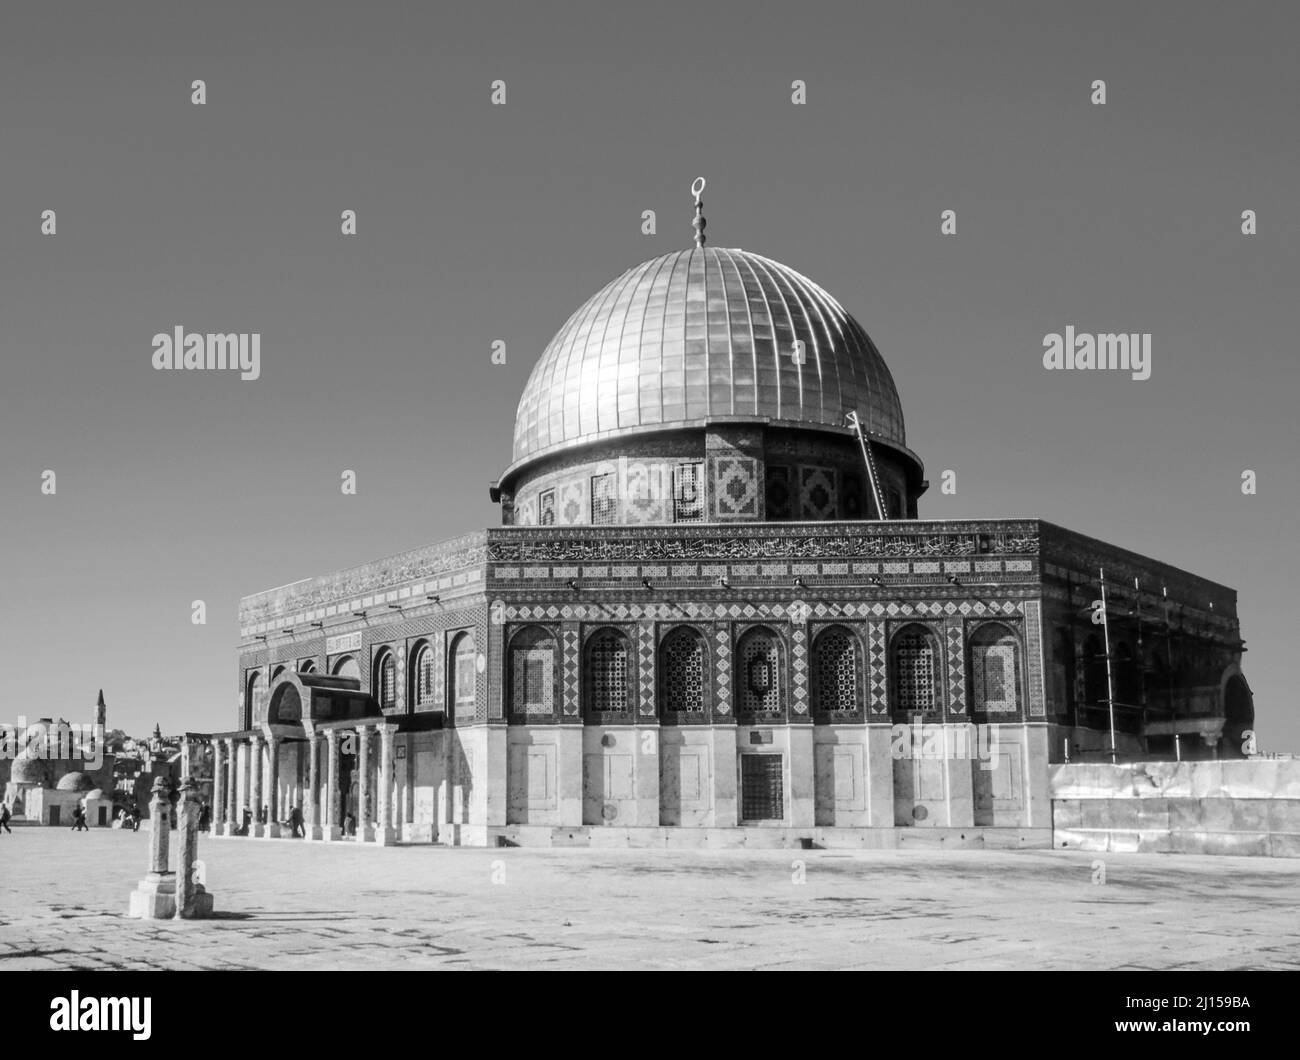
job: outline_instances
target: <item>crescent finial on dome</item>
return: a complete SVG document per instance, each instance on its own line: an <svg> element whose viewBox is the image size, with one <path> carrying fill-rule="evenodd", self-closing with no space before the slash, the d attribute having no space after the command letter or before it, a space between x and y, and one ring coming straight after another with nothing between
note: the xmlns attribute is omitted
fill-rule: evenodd
<svg viewBox="0 0 1300 1060"><path fill-rule="evenodd" d="M702 248L706 243L705 230L707 223L703 215L702 193L706 183L705 178L698 176L692 185L691 190L695 200L695 215L691 225L695 229L694 242L696 246Z"/></svg>

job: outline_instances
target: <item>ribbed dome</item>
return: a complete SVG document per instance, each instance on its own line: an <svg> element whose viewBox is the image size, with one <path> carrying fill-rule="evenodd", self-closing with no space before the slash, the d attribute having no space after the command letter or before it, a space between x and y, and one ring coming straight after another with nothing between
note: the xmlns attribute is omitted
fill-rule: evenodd
<svg viewBox="0 0 1300 1060"><path fill-rule="evenodd" d="M24 753L15 758L11 767L10 780L15 783L26 783L44 786L48 783L49 769L46 761L32 757Z"/></svg>
<svg viewBox="0 0 1300 1060"><path fill-rule="evenodd" d="M65 792L87 792L93 789L95 785L92 777L83 772L73 771L65 774L60 778L57 784L57 790Z"/></svg>
<svg viewBox="0 0 1300 1060"><path fill-rule="evenodd" d="M563 446L599 440L628 431L682 427L727 420L842 428L847 411L857 410L866 429L884 440L905 446L903 418L894 382L884 361L861 326L825 290L785 265L743 250L699 247L670 253L635 266L605 286L576 311L547 347L530 376L519 405L514 435L514 463ZM803 365L792 356L796 338L806 344Z"/></svg>

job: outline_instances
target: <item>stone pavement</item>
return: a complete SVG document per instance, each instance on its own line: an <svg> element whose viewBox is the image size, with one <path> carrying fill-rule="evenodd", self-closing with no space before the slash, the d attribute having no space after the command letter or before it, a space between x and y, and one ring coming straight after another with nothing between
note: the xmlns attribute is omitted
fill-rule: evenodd
<svg viewBox="0 0 1300 1060"><path fill-rule="evenodd" d="M128 896L146 867L148 832L24 828L0 837L0 969L327 968L970 968L1219 969L1300 967L1300 860L1158 855L1104 855L1106 883L1093 884L1095 855L1062 851L919 851L659 850L374 848L254 839L201 840L200 851L218 918L203 922L140 922L125 918Z"/></svg>

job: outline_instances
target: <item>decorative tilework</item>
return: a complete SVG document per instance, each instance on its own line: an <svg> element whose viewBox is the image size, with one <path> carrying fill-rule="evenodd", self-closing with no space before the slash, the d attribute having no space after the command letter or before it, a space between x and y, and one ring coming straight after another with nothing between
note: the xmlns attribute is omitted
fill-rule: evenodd
<svg viewBox="0 0 1300 1060"><path fill-rule="evenodd" d="M534 620L555 619L563 615L566 621L634 621L642 619L757 620L787 618L790 608L783 602L738 603L734 602L705 603L684 600L667 602L566 604L562 606L533 604L506 605L502 610L503 618L509 620ZM959 613L980 616L1013 616L1021 613L1022 605L1018 600L968 603L966 610L949 602L838 602L819 602L810 609L817 618L934 618Z"/></svg>
<svg viewBox="0 0 1300 1060"><path fill-rule="evenodd" d="M965 714L965 683L964 640L961 619L948 619L945 624L947 681L948 689L948 707L950 712L956 714Z"/></svg>
<svg viewBox="0 0 1300 1060"><path fill-rule="evenodd" d="M823 520L835 518L837 505L837 492L835 482L835 470L828 468L801 466L799 470L799 515L800 519Z"/></svg>
<svg viewBox="0 0 1300 1060"><path fill-rule="evenodd" d="M652 718L655 714L655 638L653 622L641 621L637 627L638 679L638 692L639 716Z"/></svg>
<svg viewBox="0 0 1300 1060"><path fill-rule="evenodd" d="M715 714L726 716L731 713L731 654L730 631L726 623L718 622L715 631L715 664L714 669L716 686L715 705Z"/></svg>
<svg viewBox="0 0 1300 1060"><path fill-rule="evenodd" d="M802 623L795 623L792 628L791 643L792 705L795 713L801 715L807 714L809 705L808 675L807 626Z"/></svg>
<svg viewBox="0 0 1300 1060"><path fill-rule="evenodd" d="M1043 676L1044 671L1043 650L1041 627L1041 601L1032 601L1025 604L1023 608L1025 631L1025 651L1028 675L1028 698L1029 716L1034 717L1042 717L1046 715L1046 706Z"/></svg>
<svg viewBox="0 0 1300 1060"><path fill-rule="evenodd" d="M557 505L556 522L562 525L579 525L591 522L587 505L585 483L582 479L565 483L560 487Z"/></svg>
<svg viewBox="0 0 1300 1060"><path fill-rule="evenodd" d="M714 464L714 490L717 518L721 521L740 518L753 519L759 515L759 499L757 461L748 457L716 457Z"/></svg>
<svg viewBox="0 0 1300 1060"><path fill-rule="evenodd" d="M668 513L669 490L665 487L667 477L663 468L641 461L634 461L628 463L626 475L626 498L624 506L625 523L633 524L662 523L669 522Z"/></svg>
<svg viewBox="0 0 1300 1060"><path fill-rule="evenodd" d="M563 714L567 716L576 716L579 712L581 681L581 642L579 629L567 623L562 629L563 705Z"/></svg>
<svg viewBox="0 0 1300 1060"><path fill-rule="evenodd" d="M793 516L792 493L790 481L790 468L783 466L776 466L768 464L765 469L765 485L766 517L769 521L788 520Z"/></svg>
<svg viewBox="0 0 1300 1060"><path fill-rule="evenodd" d="M433 692L433 702L435 710L445 710L446 666L446 635L442 634L430 639L435 646L434 657L435 670Z"/></svg>

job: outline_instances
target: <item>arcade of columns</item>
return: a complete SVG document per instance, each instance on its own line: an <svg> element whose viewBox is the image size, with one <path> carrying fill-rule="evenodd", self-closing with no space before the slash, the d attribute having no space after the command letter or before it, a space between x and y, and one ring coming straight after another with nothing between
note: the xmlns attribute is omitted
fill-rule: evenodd
<svg viewBox="0 0 1300 1060"><path fill-rule="evenodd" d="M310 840L372 842L381 845L391 844L399 833L401 824L393 796L393 738L396 726L390 723L353 721L315 723L302 734L254 733L213 737L212 836L233 836L241 825L244 808L250 812L249 837L277 838L281 835L281 821L295 805L302 811L305 837ZM341 746L350 732L354 737L358 804L355 837L344 837L345 793L340 786ZM280 805L280 751L285 742L305 745L307 768L306 786L295 785L287 791L288 805ZM373 734L378 733L379 762L372 762ZM373 802L376 811L373 819L363 819ZM264 804L267 810L265 824L258 817ZM232 765L227 783L227 762ZM246 768L238 768L241 757Z"/></svg>

